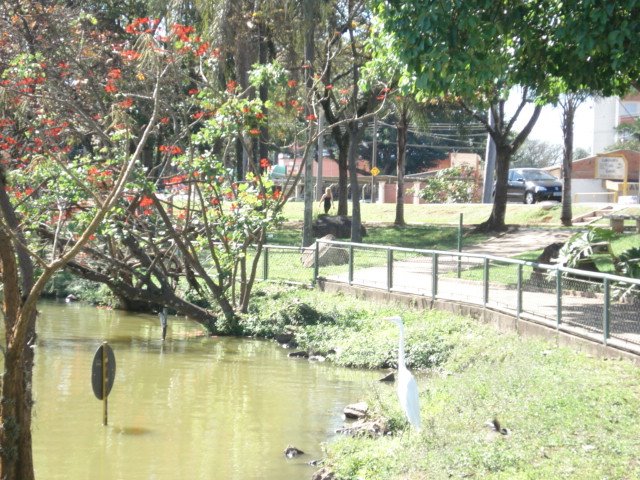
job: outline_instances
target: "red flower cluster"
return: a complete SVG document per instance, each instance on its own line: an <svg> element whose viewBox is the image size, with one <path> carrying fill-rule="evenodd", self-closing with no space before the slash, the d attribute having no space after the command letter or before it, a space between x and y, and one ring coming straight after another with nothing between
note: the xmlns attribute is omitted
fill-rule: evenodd
<svg viewBox="0 0 640 480"><path fill-rule="evenodd" d="M260 167L263 168L267 168L271 165L270 161L266 158L261 158L260 161Z"/></svg>
<svg viewBox="0 0 640 480"><path fill-rule="evenodd" d="M136 60L140 58L141 54L138 52L134 50L123 50L121 53L122 58L126 61L131 62Z"/></svg>
<svg viewBox="0 0 640 480"><path fill-rule="evenodd" d="M129 97L124 100L120 102L118 102L118 105L120 108L127 109L133 106L133 102L134 103L132 98Z"/></svg>
<svg viewBox="0 0 640 480"><path fill-rule="evenodd" d="M226 83L227 92L232 93L234 93L238 85L237 81L231 80Z"/></svg>
<svg viewBox="0 0 640 480"><path fill-rule="evenodd" d="M17 86L32 85L39 84L43 84L45 80L44 77L25 77L17 82L16 84Z"/></svg>
<svg viewBox="0 0 640 480"><path fill-rule="evenodd" d="M187 179L187 175L177 175L175 176L165 180L164 183L165 186L176 185L182 184Z"/></svg>
<svg viewBox="0 0 640 480"><path fill-rule="evenodd" d="M158 148L160 152L169 154L174 155L178 155L182 153L183 151L179 146L173 145L162 145Z"/></svg>
<svg viewBox="0 0 640 480"><path fill-rule="evenodd" d="M125 32L132 34L153 33L157 27L160 22L160 19L151 19L147 17L137 18L130 24L125 27Z"/></svg>
<svg viewBox="0 0 640 480"><path fill-rule="evenodd" d="M154 202L152 198L146 196L142 198L139 204L140 207L147 207L153 205Z"/></svg>
<svg viewBox="0 0 640 480"><path fill-rule="evenodd" d="M118 91L118 89L116 85L112 82L107 82L107 83L104 88L105 92L110 94L119 92Z"/></svg>
<svg viewBox="0 0 640 480"><path fill-rule="evenodd" d="M209 48L209 43L207 42L202 42L198 47L195 52L197 56L202 56L206 53Z"/></svg>
<svg viewBox="0 0 640 480"><path fill-rule="evenodd" d="M171 29L174 34L181 40L184 42L189 42L189 35L195 32L194 26L187 26L179 24L174 24Z"/></svg>

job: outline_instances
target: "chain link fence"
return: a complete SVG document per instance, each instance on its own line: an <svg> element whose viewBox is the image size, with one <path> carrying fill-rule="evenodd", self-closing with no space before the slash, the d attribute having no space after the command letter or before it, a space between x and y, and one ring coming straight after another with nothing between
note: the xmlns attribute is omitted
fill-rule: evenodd
<svg viewBox="0 0 640 480"><path fill-rule="evenodd" d="M616 341L640 347L640 280L605 274L517 260L469 253L411 249L319 240L307 249L269 245L265 245L260 264L264 279L310 283L321 277L334 282L342 282L354 285L484 306L575 334L592 338L606 344Z"/></svg>

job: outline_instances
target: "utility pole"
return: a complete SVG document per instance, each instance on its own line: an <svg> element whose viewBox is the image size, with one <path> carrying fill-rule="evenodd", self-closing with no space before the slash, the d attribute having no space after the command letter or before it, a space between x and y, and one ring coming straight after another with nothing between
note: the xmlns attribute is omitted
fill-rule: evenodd
<svg viewBox="0 0 640 480"><path fill-rule="evenodd" d="M488 132L485 159L485 163L483 185L483 192L482 203L489 204L493 203L492 195L493 191L496 156L496 145L490 134ZM491 108L490 107L488 114L488 121L491 128L495 127L495 120L493 116Z"/></svg>
<svg viewBox="0 0 640 480"><path fill-rule="evenodd" d="M372 144L372 164L371 169L376 168L377 160L377 132L378 126L377 115L374 115L373 125ZM375 185L374 181L376 176L372 174L371 177L371 190L370 199L371 203L375 203Z"/></svg>

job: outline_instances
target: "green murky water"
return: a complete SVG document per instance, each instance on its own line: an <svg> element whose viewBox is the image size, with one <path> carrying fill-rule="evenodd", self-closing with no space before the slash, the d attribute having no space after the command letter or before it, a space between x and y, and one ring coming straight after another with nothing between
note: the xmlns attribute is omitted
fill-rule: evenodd
<svg viewBox="0 0 640 480"><path fill-rule="evenodd" d="M270 342L243 339L207 337L196 323L170 316L167 340L162 343L160 323L155 316L100 310L76 304L49 304L41 305L35 376L34 458L37 478L49 480L126 479L309 479L315 468L306 463L322 457L322 443L330 440L342 422L341 413L344 405L360 400L363 390L377 381L379 373L348 370L325 364L287 358L287 351ZM115 352L117 369L114 386L109 398L109 426L102 426L102 403L94 397L90 383L92 357L103 340L107 340ZM288 460L282 452L289 443L303 450L307 454Z"/></svg>

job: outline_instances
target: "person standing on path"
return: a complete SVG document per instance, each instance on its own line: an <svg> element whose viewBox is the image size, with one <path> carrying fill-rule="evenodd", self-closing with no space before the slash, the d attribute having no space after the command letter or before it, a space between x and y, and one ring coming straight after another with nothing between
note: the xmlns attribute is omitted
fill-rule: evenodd
<svg viewBox="0 0 640 480"><path fill-rule="evenodd" d="M325 215L328 214L328 213L331 208L333 199L332 194L331 187L326 187L325 192L320 199L319 203L324 205L324 211Z"/></svg>

